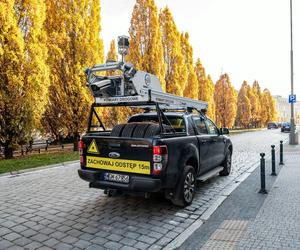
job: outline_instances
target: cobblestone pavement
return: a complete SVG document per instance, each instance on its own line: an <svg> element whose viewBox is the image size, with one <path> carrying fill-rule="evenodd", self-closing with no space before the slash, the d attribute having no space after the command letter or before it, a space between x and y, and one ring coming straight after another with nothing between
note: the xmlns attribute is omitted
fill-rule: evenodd
<svg viewBox="0 0 300 250"><path fill-rule="evenodd" d="M184 209L175 207L169 202L158 197L147 199L136 197L123 196L108 198L101 190L89 189L87 183L79 179L77 172L78 164L70 164L63 167L59 167L23 174L18 176L0 177L0 249L149 249L162 249L197 220L220 196L221 192L235 183L241 174L259 162L259 152L270 152L270 144L279 144L280 139L286 140L288 135L276 130L266 130L255 132L231 135L234 147L233 164L233 170L231 175L227 177L215 177L199 185L195 199L192 205Z"/></svg>

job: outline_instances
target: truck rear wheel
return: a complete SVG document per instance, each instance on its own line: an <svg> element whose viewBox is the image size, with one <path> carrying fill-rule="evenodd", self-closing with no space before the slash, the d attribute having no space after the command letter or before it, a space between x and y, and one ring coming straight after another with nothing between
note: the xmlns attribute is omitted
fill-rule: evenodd
<svg viewBox="0 0 300 250"><path fill-rule="evenodd" d="M228 176L230 174L231 170L232 158L232 154L230 150L228 148L226 154L226 155L224 160L222 164L223 170L218 174L221 176Z"/></svg>
<svg viewBox="0 0 300 250"><path fill-rule="evenodd" d="M194 168L192 166L186 165L184 168L183 173L181 177L175 190L173 198L171 200L173 204L177 206L184 207L190 205L192 202L195 194L196 180L196 176Z"/></svg>

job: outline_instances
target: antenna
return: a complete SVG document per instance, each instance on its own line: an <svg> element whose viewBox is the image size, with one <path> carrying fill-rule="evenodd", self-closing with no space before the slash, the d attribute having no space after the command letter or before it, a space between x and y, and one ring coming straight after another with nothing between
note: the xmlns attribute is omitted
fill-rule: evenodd
<svg viewBox="0 0 300 250"><path fill-rule="evenodd" d="M125 62L125 56L128 54L129 50L129 45L130 45L129 41L129 37L127 36L119 36L118 39L118 52L122 57L122 62Z"/></svg>

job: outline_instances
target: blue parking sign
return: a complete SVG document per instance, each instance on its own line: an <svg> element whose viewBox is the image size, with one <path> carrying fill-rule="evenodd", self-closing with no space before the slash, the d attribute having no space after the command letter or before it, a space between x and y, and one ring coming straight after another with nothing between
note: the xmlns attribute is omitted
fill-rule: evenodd
<svg viewBox="0 0 300 250"><path fill-rule="evenodd" d="M296 95L289 95L289 103L296 103Z"/></svg>

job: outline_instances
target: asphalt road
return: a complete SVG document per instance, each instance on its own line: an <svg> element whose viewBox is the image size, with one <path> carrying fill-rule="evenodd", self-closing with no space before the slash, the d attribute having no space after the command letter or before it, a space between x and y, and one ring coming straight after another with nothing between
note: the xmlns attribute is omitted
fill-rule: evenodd
<svg viewBox="0 0 300 250"><path fill-rule="evenodd" d="M161 249L173 242L175 238L188 229L219 198L222 191L229 188L237 182L239 177L250 168L257 165L259 161L259 153L263 152L270 154L271 144L279 145L279 141L288 139L288 134L276 130L265 130L233 135L231 137L234 146L233 161L233 170L231 175L227 177L215 177L199 185L195 199L192 205L184 209L173 206L170 202L158 197L149 198L124 196L112 197L107 197L101 190L89 189L87 183L79 179L77 172L78 164L68 164L64 166L26 173L18 176L5 176L0 178L0 249L149 249Z"/></svg>

